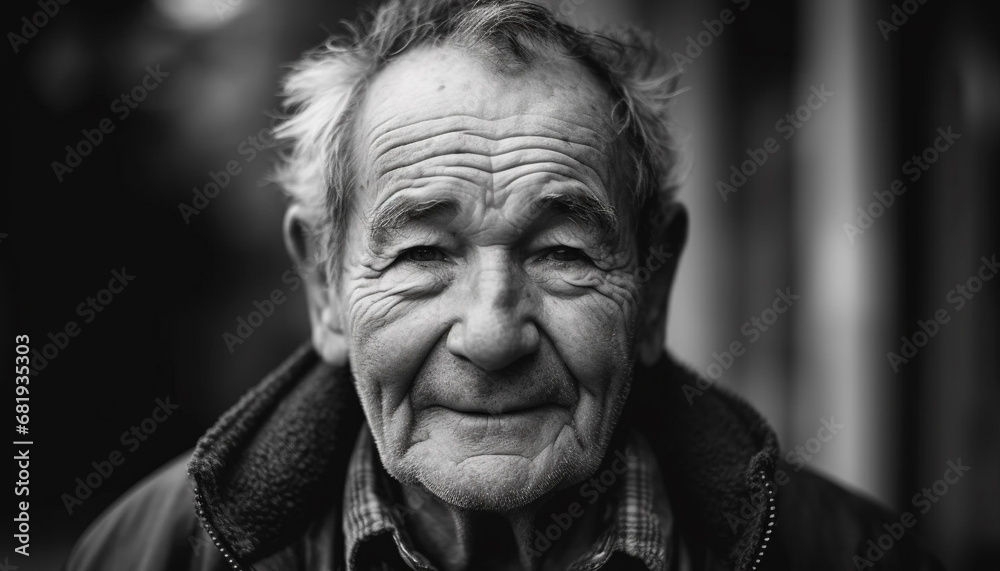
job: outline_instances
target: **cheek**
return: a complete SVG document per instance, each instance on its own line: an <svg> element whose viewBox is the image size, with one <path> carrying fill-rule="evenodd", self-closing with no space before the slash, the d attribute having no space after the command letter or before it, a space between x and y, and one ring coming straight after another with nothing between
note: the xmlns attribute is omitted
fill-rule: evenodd
<svg viewBox="0 0 1000 571"><path fill-rule="evenodd" d="M382 416L391 415L404 401L412 381L416 376L427 355L446 332L445 320L440 318L444 303L436 297L411 297L412 290L403 284L371 279L363 279L348 284L347 320L345 332L350 340L352 368L364 398L371 400L368 404L377 408Z"/></svg>
<svg viewBox="0 0 1000 571"><path fill-rule="evenodd" d="M618 391L630 368L637 317L639 290L634 281L626 277L609 276L584 295L572 297L549 296L544 303L541 322L545 332L570 370L585 390L599 397L614 397L610 393Z"/></svg>

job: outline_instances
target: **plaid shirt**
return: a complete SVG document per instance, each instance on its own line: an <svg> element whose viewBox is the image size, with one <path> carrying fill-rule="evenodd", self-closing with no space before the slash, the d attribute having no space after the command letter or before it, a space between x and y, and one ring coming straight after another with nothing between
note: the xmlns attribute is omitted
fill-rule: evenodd
<svg viewBox="0 0 1000 571"><path fill-rule="evenodd" d="M599 569L647 569L651 571L689 571L690 562L682 543L676 541L673 532L673 519L655 456L643 438L636 433L631 433L624 449L625 467L624 478L606 468L596 476L614 474L614 482L608 483L609 503L603 521L603 527L593 545L569 567L569 571L593 571ZM418 551L404 523L404 517L414 509L395 499L388 475L380 463L368 426L361 431L349 465L345 488L343 520L348 571L411 568L423 571L436 571L436 567Z"/></svg>

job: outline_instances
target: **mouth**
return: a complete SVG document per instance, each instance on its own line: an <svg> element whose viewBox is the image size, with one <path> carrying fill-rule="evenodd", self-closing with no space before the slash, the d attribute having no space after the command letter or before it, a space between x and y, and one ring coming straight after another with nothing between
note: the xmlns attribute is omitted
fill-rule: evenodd
<svg viewBox="0 0 1000 571"><path fill-rule="evenodd" d="M555 406L550 403L538 403L536 404L518 404L502 406L476 406L470 407L458 405L448 405L442 404L437 406L443 409L472 417L500 417L522 415L529 414L553 407Z"/></svg>
<svg viewBox="0 0 1000 571"><path fill-rule="evenodd" d="M491 441L494 437L501 438L505 446L517 442L535 441L544 432L548 431L542 428L555 422L562 424L556 419L565 419L565 409L551 403L542 403L534 405L506 407L502 410L478 407L472 408L438 405L430 408L436 409L445 418L451 418L464 435L479 440L481 445Z"/></svg>

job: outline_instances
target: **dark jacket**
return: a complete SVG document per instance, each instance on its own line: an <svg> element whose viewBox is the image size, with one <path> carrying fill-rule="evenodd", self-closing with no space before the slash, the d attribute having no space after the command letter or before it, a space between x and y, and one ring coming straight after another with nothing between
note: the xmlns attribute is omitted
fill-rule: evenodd
<svg viewBox="0 0 1000 571"><path fill-rule="evenodd" d="M219 571L225 569L336 571L344 568L340 509L346 467L363 417L349 370L327 367L310 348L304 347L245 396L202 437L193 453L177 459L137 486L96 521L78 542L67 564L68 571L151 570ZM638 370L622 421L642 432L659 458L680 537L692 551L697 569L756 569L849 570L873 568L858 560L897 518L869 501L847 491L806 470L796 471L779 463L776 437L763 418L743 400L707 383L665 355L656 367ZM875 569L938 570L940 566L921 549L912 529L873 562Z"/></svg>

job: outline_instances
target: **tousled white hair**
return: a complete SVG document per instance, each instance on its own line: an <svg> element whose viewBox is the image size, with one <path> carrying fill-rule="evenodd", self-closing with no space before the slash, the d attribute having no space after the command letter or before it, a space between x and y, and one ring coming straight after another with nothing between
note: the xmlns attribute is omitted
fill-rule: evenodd
<svg viewBox="0 0 1000 571"><path fill-rule="evenodd" d="M279 186L310 213L313 231L319 235L326 272L335 278L355 173L352 148L356 112L373 76L403 53L418 46L450 44L472 48L502 73L526 66L539 56L552 54L552 49L580 62L609 87L615 103L609 114L618 131L616 141L621 160L613 160L616 179L629 193L640 248L644 248L652 228L674 196L677 185L678 152L670 121L670 101L676 93L677 74L672 72L648 35L628 27L593 34L558 21L549 9L524 0L390 0L348 27L348 33L332 38L296 63L284 82L286 117L274 133L284 148L275 177Z"/></svg>

